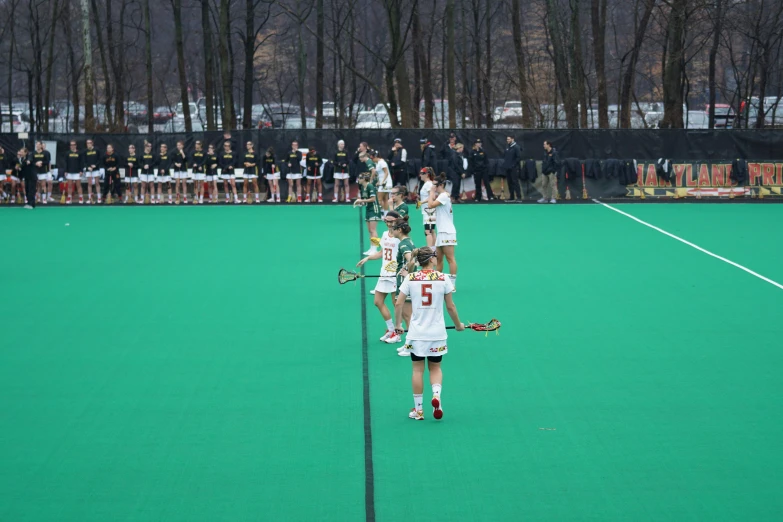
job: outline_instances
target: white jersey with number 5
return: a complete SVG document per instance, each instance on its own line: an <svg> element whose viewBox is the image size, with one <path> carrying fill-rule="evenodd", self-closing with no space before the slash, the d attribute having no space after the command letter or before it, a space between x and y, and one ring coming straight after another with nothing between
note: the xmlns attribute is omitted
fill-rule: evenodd
<svg viewBox="0 0 783 522"><path fill-rule="evenodd" d="M449 277L437 271L429 270L422 270L409 275L403 282L399 289L400 293L410 296L412 307L412 315L406 341L435 341L447 339L444 316L444 297L453 291L453 286Z"/></svg>
<svg viewBox="0 0 783 522"><path fill-rule="evenodd" d="M382 262L380 275L382 279L390 279L396 282L397 254L400 240L395 238L390 237L388 231L383 233L380 243L381 253L382 254L381 261Z"/></svg>
<svg viewBox="0 0 783 522"><path fill-rule="evenodd" d="M435 208L436 224L438 233L456 234L456 229L454 225L452 204L449 193L443 192L438 195L437 200L441 204Z"/></svg>

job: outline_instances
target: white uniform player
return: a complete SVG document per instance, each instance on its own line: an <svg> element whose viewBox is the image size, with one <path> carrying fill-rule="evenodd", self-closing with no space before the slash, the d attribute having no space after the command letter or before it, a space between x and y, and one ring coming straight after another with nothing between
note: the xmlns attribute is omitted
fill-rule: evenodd
<svg viewBox="0 0 783 522"><path fill-rule="evenodd" d="M452 203L449 193L443 192L438 195L437 201L441 204L435 208L436 227L437 231L436 247L447 246L457 246L456 229L454 225Z"/></svg>
<svg viewBox="0 0 783 522"><path fill-rule="evenodd" d="M430 192L433 188L433 184L432 181L426 181L422 186L419 192L419 200L422 202L421 207L423 219L423 223L425 226L425 230L428 225L434 226L436 223L436 218L434 212L429 211L427 204L427 200L429 199Z"/></svg>
<svg viewBox="0 0 783 522"><path fill-rule="evenodd" d="M387 230L382 235L380 242L381 252L381 267L380 276L374 291L386 294L394 294L397 288L396 279L397 258L398 248L400 240L390 236Z"/></svg>
<svg viewBox="0 0 783 522"><path fill-rule="evenodd" d="M445 325L443 305L445 295L453 292L453 286L450 279L446 274L433 270L423 270L409 275L403 282L400 288L400 293L410 297L412 306L412 314L406 341L411 352L419 357L435 357L445 355L447 351L447 335Z"/></svg>

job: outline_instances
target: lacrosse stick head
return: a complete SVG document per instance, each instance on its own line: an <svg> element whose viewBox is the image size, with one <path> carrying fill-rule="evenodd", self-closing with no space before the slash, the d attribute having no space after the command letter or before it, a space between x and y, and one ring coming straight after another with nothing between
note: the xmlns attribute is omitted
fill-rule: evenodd
<svg viewBox="0 0 783 522"><path fill-rule="evenodd" d="M500 329L501 325L500 321L494 318L485 324L480 324L476 323L469 325L469 329L470 328L475 331L485 332L496 331Z"/></svg>
<svg viewBox="0 0 783 522"><path fill-rule="evenodd" d="M353 272L348 271L343 268L341 268L338 273L338 281L340 285L344 284L348 282L355 281L357 278L357 274Z"/></svg>

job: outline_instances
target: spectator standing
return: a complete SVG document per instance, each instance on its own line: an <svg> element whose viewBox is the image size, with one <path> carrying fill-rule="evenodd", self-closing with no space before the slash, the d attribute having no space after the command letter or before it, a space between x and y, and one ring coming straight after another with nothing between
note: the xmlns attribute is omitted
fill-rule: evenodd
<svg viewBox="0 0 783 522"><path fill-rule="evenodd" d="M345 141L339 140L337 145L338 149L335 154L334 163L334 196L332 202L337 203L339 199L340 187L342 184L344 192L344 202L350 202L350 179L348 153L345 149Z"/></svg>
<svg viewBox="0 0 783 522"><path fill-rule="evenodd" d="M482 201L482 182L486 191L486 197L490 200L495 200L490 184L488 169L489 163L487 156L482 147L482 143L480 139L476 139L469 157L468 167L469 173L473 175L475 184L475 202Z"/></svg>
<svg viewBox="0 0 783 522"><path fill-rule="evenodd" d="M16 176L23 184L25 189L26 201L25 209L35 209L36 203L37 175L33 164L28 154L28 149L22 146L17 153L17 160L14 169Z"/></svg>
<svg viewBox="0 0 783 522"><path fill-rule="evenodd" d="M422 169L430 167L435 172L437 169L437 159L435 151L435 147L431 143L426 137L422 137L420 141L420 145L422 153L422 163L421 167Z"/></svg>
<svg viewBox="0 0 783 522"><path fill-rule="evenodd" d="M388 157L389 165L391 169L393 178L394 185L403 185L407 187L408 180L407 169L407 151L403 146L400 138L396 138Z"/></svg>
<svg viewBox="0 0 783 522"><path fill-rule="evenodd" d="M514 136L510 135L506 138L507 146L504 152L504 157L503 166L509 185L509 193L510 191L509 201L520 201L522 197L521 189L519 183L519 175L520 163L522 159L522 149L516 142Z"/></svg>
<svg viewBox="0 0 783 522"><path fill-rule="evenodd" d="M547 201L552 204L556 204L557 178L557 174L559 169L560 161L559 153L547 139L544 144L545 155L542 164L542 198L538 200L538 203L546 203Z"/></svg>

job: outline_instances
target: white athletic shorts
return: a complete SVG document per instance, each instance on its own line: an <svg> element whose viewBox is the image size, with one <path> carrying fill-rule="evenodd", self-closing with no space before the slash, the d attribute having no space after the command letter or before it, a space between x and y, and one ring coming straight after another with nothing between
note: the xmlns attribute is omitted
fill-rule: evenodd
<svg viewBox="0 0 783 522"><path fill-rule="evenodd" d="M207 177L205 173L194 173L193 176L194 181L202 181L206 180L206 176Z"/></svg>
<svg viewBox="0 0 783 522"><path fill-rule="evenodd" d="M395 278L386 279L384 278L379 278L377 283L375 287L375 291L378 292L388 294L393 294L396 290L397 286Z"/></svg>
<svg viewBox="0 0 783 522"><path fill-rule="evenodd" d="M81 173L66 173L66 180L73 181L80 181L82 178Z"/></svg>
<svg viewBox="0 0 783 522"><path fill-rule="evenodd" d="M52 176L51 172L47 172L49 173L37 174L37 177L38 181L52 181Z"/></svg>
<svg viewBox="0 0 783 522"><path fill-rule="evenodd" d="M126 183L132 184L136 184L139 183L139 178L137 177L127 177L127 176L124 178Z"/></svg>
<svg viewBox="0 0 783 522"><path fill-rule="evenodd" d="M303 177L301 173L289 173L286 175L286 179L293 180L299 180Z"/></svg>
<svg viewBox="0 0 783 522"><path fill-rule="evenodd" d="M155 181L155 175L153 174L140 174L139 177L142 183L151 183Z"/></svg>
<svg viewBox="0 0 783 522"><path fill-rule="evenodd" d="M172 175L172 179L186 179L189 177L187 171L174 171Z"/></svg>
<svg viewBox="0 0 783 522"><path fill-rule="evenodd" d="M436 238L436 247L449 246L457 246L457 240L456 233L448 233L438 232Z"/></svg>
<svg viewBox="0 0 783 522"><path fill-rule="evenodd" d="M232 180L236 179L236 176L233 174L221 174L220 177L221 180Z"/></svg>
<svg viewBox="0 0 783 522"><path fill-rule="evenodd" d="M391 192L391 191L393 187L393 181L391 177L392 176L389 176L385 184L382 186L378 188L378 192L382 192L385 193Z"/></svg>
<svg viewBox="0 0 783 522"><path fill-rule="evenodd" d="M323 178L323 175L315 176L311 176L309 175L305 177L310 180L321 179Z"/></svg>
<svg viewBox="0 0 783 522"><path fill-rule="evenodd" d="M258 179L259 176L257 174L247 173L248 174L244 174L244 178L247 179Z"/></svg>
<svg viewBox="0 0 783 522"><path fill-rule="evenodd" d="M410 346L409 350L418 357L435 357L444 355L448 353L447 340L432 341L417 341L415 340L407 341L406 345Z"/></svg>
<svg viewBox="0 0 783 522"><path fill-rule="evenodd" d="M334 179L342 180L344 179L348 179L350 178L350 174L346 173L335 173L334 175Z"/></svg>
<svg viewBox="0 0 783 522"><path fill-rule="evenodd" d="M12 175L11 177L10 175L10 181L16 182L20 182L20 179L17 177Z"/></svg>
<svg viewBox="0 0 783 522"><path fill-rule="evenodd" d="M96 178L103 177L104 173L104 169L97 169L92 171L88 171L86 170L84 174L86 178Z"/></svg>
<svg viewBox="0 0 783 522"><path fill-rule="evenodd" d="M436 219L434 211L430 214L429 210L425 207L422 207L423 225L436 225Z"/></svg>
<svg viewBox="0 0 783 522"><path fill-rule="evenodd" d="M158 183L171 182L172 178L171 175L158 175L154 180Z"/></svg>
<svg viewBox="0 0 783 522"><path fill-rule="evenodd" d="M217 175L206 175L205 177L205 181L211 182L213 181L217 181L219 180L219 176Z"/></svg>
<svg viewBox="0 0 783 522"><path fill-rule="evenodd" d="M280 173L278 172L277 172L270 174L266 174L266 179L271 181L274 180L279 180L280 178Z"/></svg>

